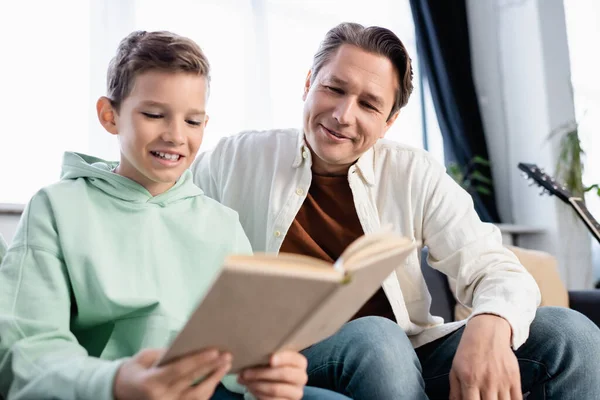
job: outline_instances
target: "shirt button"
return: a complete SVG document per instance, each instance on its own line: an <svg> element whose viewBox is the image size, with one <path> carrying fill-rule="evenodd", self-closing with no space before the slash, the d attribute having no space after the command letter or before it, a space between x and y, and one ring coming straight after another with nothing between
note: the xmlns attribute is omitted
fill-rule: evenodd
<svg viewBox="0 0 600 400"><path fill-rule="evenodd" d="M303 189L299 188L296 189L296 193L298 196L302 196L304 193Z"/></svg>
<svg viewBox="0 0 600 400"><path fill-rule="evenodd" d="M308 155L307 151L305 149L302 153L302 157L305 159L307 159Z"/></svg>
<svg viewBox="0 0 600 400"><path fill-rule="evenodd" d="M274 236L276 237L280 237L281 236L281 232L277 230L277 231L274 232Z"/></svg>

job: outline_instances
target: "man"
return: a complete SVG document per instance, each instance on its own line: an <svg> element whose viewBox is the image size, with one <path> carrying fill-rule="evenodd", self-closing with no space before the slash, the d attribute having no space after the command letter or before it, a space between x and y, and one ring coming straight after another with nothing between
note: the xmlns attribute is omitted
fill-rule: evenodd
<svg viewBox="0 0 600 400"><path fill-rule="evenodd" d="M255 251L294 252L334 261L348 244L361 234L376 231L382 224L391 224L394 230L429 247L429 264L456 280L457 300L474 308L468 321L444 324L442 319L429 314L431 298L420 270L419 251L413 253L404 265L400 265L356 317L378 315L394 320L402 329L407 345L390 348L379 386L399 386L397 398L519 399L529 391L529 398L583 399L594 398L600 393L600 382L595 371L600 371L600 330L582 315L568 309L537 308L541 297L535 282L510 251L503 248L498 228L480 221L470 198L426 152L381 139L394 122L413 91L411 61L401 41L388 29L343 23L329 31L316 54L305 84L303 129L248 132L221 140L214 151L199 156L193 168L196 182L208 195L236 210ZM322 366L313 352L334 352L344 366L358 344L366 356L370 345L378 345L366 334L350 346L341 333L328 339L330 347L310 348L309 385L332 387L353 398L361 380L322 377L331 366L326 360L332 354L323 354Z"/></svg>

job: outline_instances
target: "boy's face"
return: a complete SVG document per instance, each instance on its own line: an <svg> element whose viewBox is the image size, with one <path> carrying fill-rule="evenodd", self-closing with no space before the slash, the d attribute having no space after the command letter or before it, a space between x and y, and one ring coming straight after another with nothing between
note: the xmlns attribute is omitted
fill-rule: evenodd
<svg viewBox="0 0 600 400"><path fill-rule="evenodd" d="M154 196L163 193L173 186L193 161L201 144L205 126L208 120L205 110L207 99L207 85L206 78L192 73L151 70L137 76L131 93L123 100L118 112L111 107L108 99L104 97L98 101L97 108L99 118L104 127L111 133L119 136L121 158L116 173L129 178L144 186Z"/></svg>

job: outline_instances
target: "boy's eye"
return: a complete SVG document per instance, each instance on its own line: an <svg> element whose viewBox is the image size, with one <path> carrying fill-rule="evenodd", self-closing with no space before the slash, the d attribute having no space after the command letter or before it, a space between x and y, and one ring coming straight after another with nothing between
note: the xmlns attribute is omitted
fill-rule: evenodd
<svg viewBox="0 0 600 400"><path fill-rule="evenodd" d="M186 120L187 123L194 126L198 126L202 125L202 121L188 120Z"/></svg>
<svg viewBox="0 0 600 400"><path fill-rule="evenodd" d="M161 114L157 114L145 112L142 112L142 114L148 118L155 119L159 119L163 117Z"/></svg>

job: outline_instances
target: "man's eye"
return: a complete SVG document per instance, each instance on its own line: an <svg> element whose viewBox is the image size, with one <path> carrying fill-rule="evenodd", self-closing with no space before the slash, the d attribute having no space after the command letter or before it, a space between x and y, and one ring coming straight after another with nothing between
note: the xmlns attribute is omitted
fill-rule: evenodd
<svg viewBox="0 0 600 400"><path fill-rule="evenodd" d="M188 120L186 120L187 123L194 126L200 126L202 125L202 121Z"/></svg>
<svg viewBox="0 0 600 400"><path fill-rule="evenodd" d="M365 102L362 103L364 107L370 110L377 111L377 108L376 108L369 103Z"/></svg>
<svg viewBox="0 0 600 400"><path fill-rule="evenodd" d="M148 118L155 119L159 119L164 117L160 114L157 114L145 112L142 112L142 114Z"/></svg>
<svg viewBox="0 0 600 400"><path fill-rule="evenodd" d="M339 88L330 86L325 86L328 90L333 92L337 94L342 94L343 92L344 91Z"/></svg>

